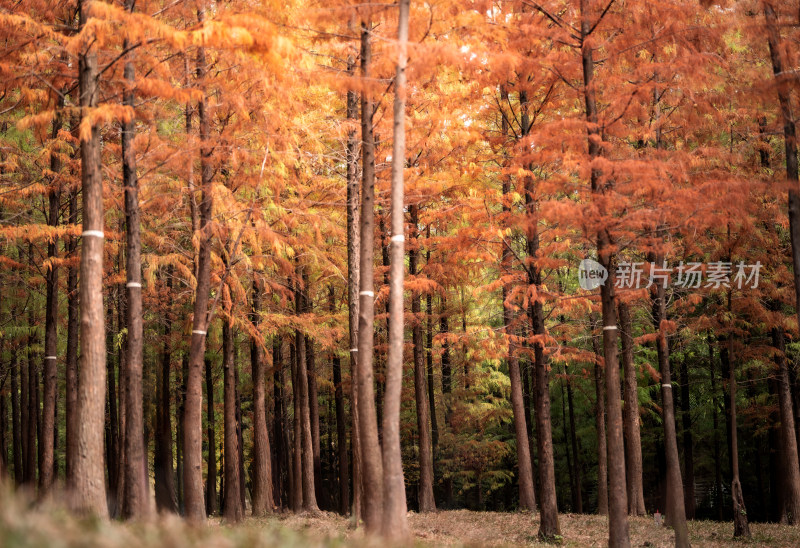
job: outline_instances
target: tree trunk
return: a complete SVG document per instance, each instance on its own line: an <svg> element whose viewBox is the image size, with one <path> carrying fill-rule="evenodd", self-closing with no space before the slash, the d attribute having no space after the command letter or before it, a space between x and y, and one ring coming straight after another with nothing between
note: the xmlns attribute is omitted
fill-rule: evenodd
<svg viewBox="0 0 800 548"><path fill-rule="evenodd" d="M784 61L781 57L781 40L776 13L771 3L765 1L764 6L768 44L783 125L787 179L792 185L789 190L788 209L789 216L796 301L796 312L800 319L800 195L796 187L798 180L798 166L796 129L790 101L790 83L782 78L784 71ZM779 359L779 384L778 389L781 424L781 437L784 453L783 460L788 470L788 476L784 486L786 510L790 524L800 524L800 480L798 462L798 453L787 365L785 359L782 355ZM773 340L778 335L782 344L783 334L773 331Z"/></svg>
<svg viewBox="0 0 800 548"><path fill-rule="evenodd" d="M285 447L283 443L283 434L284 430L283 419L283 372L284 368L281 336L277 334L273 336L272 363L273 414L272 432L273 432L272 471L273 483L272 487L273 497L273 508L282 508L285 502L284 485L284 474L288 468L285 456Z"/></svg>
<svg viewBox="0 0 800 548"><path fill-rule="evenodd" d="M81 143L83 214L80 266L80 332L81 348L78 391L77 426L77 450L74 474L75 486L73 508L80 513L93 513L103 518L108 516L105 485L103 448L104 404L106 397L106 362L105 325L103 307L103 191L101 167L100 127L93 125L88 136ZM80 103L83 119L88 116L90 110L98 105L98 80L97 55L93 47L93 41L87 37L79 57L80 91ZM87 24L91 1L80 2L80 21L82 26Z"/></svg>
<svg viewBox="0 0 800 548"><path fill-rule="evenodd" d="M244 512L240 497L241 481L239 463L239 444L236 415L236 391L233 335L229 317L223 317L222 322L223 356L224 390L224 497L223 517L227 523L236 523L242 520ZM232 312L228 309L228 315Z"/></svg>
<svg viewBox="0 0 800 548"><path fill-rule="evenodd" d="M154 463L154 477L156 509L160 512L178 513L178 507L175 486L172 443L170 373L171 365L171 328L173 320L172 313L172 267L168 267L166 277L166 291L168 300L166 304L163 346L160 358L160 367L156 381L157 387L156 428Z"/></svg>
<svg viewBox="0 0 800 548"><path fill-rule="evenodd" d="M184 441L183 448L183 483L185 515L192 523L205 522L206 514L203 502L202 475L202 377L208 322L207 313L210 287L211 247L211 234L209 225L212 214L212 197L211 184L214 171L211 161L212 149L209 143L210 123L206 98L204 94L198 105L199 130L201 145L200 155L201 165L202 196L199 208L199 246L194 307L193 312L192 334L189 351L189 366L187 378L183 426ZM197 78L202 86L206 71L206 57L204 47L199 47L197 54ZM198 20L202 24L205 19L205 9L202 3L198 6Z"/></svg>
<svg viewBox="0 0 800 548"><path fill-rule="evenodd" d="M300 336L296 331L291 350L291 354L293 405L293 429L291 489L291 505L293 512L298 513L302 510L303 493L302 486L303 463L302 460L302 414L301 407L300 384L298 377L298 355L297 350L298 346L297 341Z"/></svg>
<svg viewBox="0 0 800 548"><path fill-rule="evenodd" d="M683 436L683 446L685 489L685 503L686 519L694 519L695 513L695 487L693 446L692 425L690 405L690 395L688 363L685 359L679 370L681 373L680 386L681 384L681 398L680 396Z"/></svg>
<svg viewBox="0 0 800 548"><path fill-rule="evenodd" d="M12 433L12 447L14 471L14 482L17 489L23 482L22 435L20 417L20 375L19 370L20 368L17 353L12 352L10 364L11 386ZM12 314L15 312L12 307Z"/></svg>
<svg viewBox="0 0 800 548"><path fill-rule="evenodd" d="M57 373L57 354L58 286L58 268L52 262L57 256L57 239L48 240L47 255L51 265L45 274L46 282L45 331L43 369L43 413L41 439L43 462L39 483L39 497L44 499L50 492L54 482L55 453L54 455L56 421ZM60 190L53 187L48 190L48 225L54 227L59 224ZM61 163L57 154L51 154L50 169L53 174L58 174L61 169ZM62 126L61 115L57 114L53 122L51 138L56 139ZM59 98L57 108L63 108L63 98Z"/></svg>
<svg viewBox="0 0 800 548"><path fill-rule="evenodd" d="M251 372L253 387L253 462L252 511L254 516L259 517L271 512L273 508L273 489L271 457L266 411L266 383L265 360L263 345L263 337L251 339ZM255 330L259 333L260 325L261 304L260 296L262 289L258 276L254 271L254 276L252 292L252 319Z"/></svg>
<svg viewBox="0 0 800 548"><path fill-rule="evenodd" d="M507 360L509 371L513 419L515 435L518 473L519 504L520 510L536 512L536 504L531 456L526 414L524 403L522 381L518 358L515 351L516 343L513 339L513 330L511 326L513 318L512 309L512 304L507 302L511 287L509 283L504 282L502 289L503 325L504 332L508 341L508 355ZM512 253L504 239L501 257L501 276L510 276L512 269ZM503 196L507 196L511 190L511 186L508 180L504 179L502 186ZM504 215L510 216L510 207L505 198L502 206Z"/></svg>
<svg viewBox="0 0 800 548"><path fill-rule="evenodd" d="M306 335L305 340L307 369L308 375L307 379L309 395L309 408L313 456L313 474L315 493L322 493L322 474L321 457L318 390L317 381L316 358L313 339ZM311 312L310 302L306 301L306 312Z"/></svg>
<svg viewBox="0 0 800 548"><path fill-rule="evenodd" d="M663 416L667 481L667 498L666 523L674 528L676 532L675 542L677 546L688 546L689 542L685 511L683 486L681 475L676 433L669 350L664 324L667 320L666 313L666 292L663 284L658 284L653 295L653 310L654 326L658 333L656 343L659 368L661 375L661 389ZM659 256L651 256L651 262L660 264L663 259Z"/></svg>
<svg viewBox="0 0 800 548"><path fill-rule="evenodd" d="M413 291L411 298L411 305L413 320L412 329L415 399L417 414L417 426L419 438L419 479L418 496L419 512L430 512L436 509L433 491L433 464L430 425L430 417L429 402L426 392L426 374L423 354L424 352L421 320L421 297L418 291ZM419 242L418 237L418 204L409 205L411 233L413 240L409 250L409 274L413 276L418 275Z"/></svg>
<svg viewBox="0 0 800 548"><path fill-rule="evenodd" d="M351 444L353 489L352 514L356 523L362 518L362 495L363 497L361 465L360 429L358 419L358 384L357 380L359 301L360 235L359 205L360 201L358 175L358 137L354 128L348 132L347 143L347 252L348 276L348 311L351 402ZM347 119L354 123L359 117L359 101L355 91L349 90L347 94ZM343 504L349 504L349 493L345 493L345 489L349 490L349 486L345 486L342 495ZM348 60L348 73L353 74L355 65L351 56Z"/></svg>
<svg viewBox="0 0 800 548"><path fill-rule="evenodd" d="M729 390L731 417L731 449L732 471L731 494L733 506L734 522L734 538L741 537L750 538L751 536L746 509L743 498L739 470L736 395L736 384L735 367L733 361L732 337L728 335L727 340L728 356L731 361L729 369ZM730 311L730 291L728 297L728 307Z"/></svg>
<svg viewBox="0 0 800 548"><path fill-rule="evenodd" d="M404 237L405 228L404 215L405 122L407 49L409 17L409 0L399 0L399 12L396 75L394 82L393 126L393 142L391 168L391 252L388 345L386 372L383 437L384 500L382 522L383 537L401 542L410 536L407 520L407 506L402 461L400 426L400 412L402 393L404 334L404 270L405 266ZM421 330L415 316L414 333L415 389L420 451L420 512L435 509L432 487L432 467L428 412L425 394ZM419 295L412 294L412 311L419 314ZM412 222L416 235L416 207L412 206ZM409 267L413 272L416 264Z"/></svg>
<svg viewBox="0 0 800 548"><path fill-rule="evenodd" d="M643 490L643 474L641 442L640 417L637 383L637 376L633 356L634 354L632 324L628 303L620 302L618 306L619 312L619 325L621 330L622 352L624 375L624 409L623 420L626 455L626 473L628 500L628 514L642 516L646 514Z"/></svg>
<svg viewBox="0 0 800 548"><path fill-rule="evenodd" d="M436 483L436 457L438 453L439 433L438 423L436 414L435 381L433 365L433 311L432 307L433 297L431 293L426 294L426 362L428 393L431 421L432 444L434 477L434 483ZM430 249L426 253L427 258L426 264L430 265ZM428 237L430 237L430 224L428 227Z"/></svg>
<svg viewBox="0 0 800 548"><path fill-rule="evenodd" d="M332 365L332 377L334 389L336 428L336 445L338 460L339 513L343 515L347 514L349 506L349 460L347 446L347 432L341 369L341 361L338 355L334 352L331 357ZM334 285L329 285L329 311L331 315L335 314L335 292Z"/></svg>
<svg viewBox="0 0 800 548"><path fill-rule="evenodd" d="M599 515L608 515L608 477L606 433L605 429L606 419L606 414L604 394L604 378L601 365L601 357L599 337L593 334L592 338L593 348L596 359L594 367L595 391L596 398L595 409L595 416L597 435L598 464L597 511Z"/></svg>
<svg viewBox="0 0 800 548"><path fill-rule="evenodd" d="M570 439L572 450L572 466L574 467L575 497L575 506L574 511L578 513L583 513L582 490L582 479L581 474L582 466L579 453L577 439L575 422L572 381L569 376L567 379L567 394L569 409L570 433Z"/></svg>
<svg viewBox="0 0 800 548"><path fill-rule="evenodd" d="M207 477L205 495L205 514L209 516L216 514L218 508L217 499L217 466L216 443L214 391L214 384L212 368L212 361L206 357L204 361L205 369L206 392L207 400L207 432L208 444L207 467Z"/></svg>
<svg viewBox="0 0 800 548"><path fill-rule="evenodd" d="M107 393L106 408L105 441L110 515L114 518L118 517L119 485L120 476L119 471L119 424L116 376L116 369L114 355L110 354L107 358ZM114 292L112 289L107 299L107 316L108 328L106 332L106 348L115 348L115 334L119 336L121 326L117 325L115 330L114 311Z"/></svg>
<svg viewBox="0 0 800 548"><path fill-rule="evenodd" d="M601 227L597 232L597 251L599 261L609 273L609 278L600 290L601 297L606 394L609 497L609 545L613 547L625 547L630 546L624 448L617 339L617 328L613 270L615 265L613 249L614 245L610 234L605 227ZM581 0L580 6L581 24L581 45L587 138L589 157L593 160L601 155L600 139L595 91L593 50L587 39L592 25L588 8L588 0ZM598 197L604 193L600 169L592 167L590 184L592 195ZM601 216L605 214L601 203L599 212Z"/></svg>
<svg viewBox="0 0 800 548"><path fill-rule="evenodd" d="M364 521L368 533L375 534L380 531L383 508L383 469L377 428L374 389L373 357L374 343L374 280L373 269L374 247L374 224L375 146L372 121L373 105L370 91L366 89L361 98L362 166L361 222L360 240L358 358L356 375L358 386L357 407L360 439ZM361 76L366 82L370 77L371 52L370 37L372 29L371 22L361 22Z"/></svg>
<svg viewBox="0 0 800 548"><path fill-rule="evenodd" d="M123 181L125 189L127 280L127 356L125 362L125 452L124 482L126 488L122 511L124 518L144 518L149 512L149 503L147 495L147 453L142 435L144 428L142 383L143 336L140 220L135 152L133 145L135 134L135 122L131 120L122 124L122 147ZM129 52L124 68L124 76L127 88L124 92L124 104L133 109L135 102L134 92L135 78L133 54ZM126 8L133 13L134 0L126 0ZM125 40L122 48L127 50L130 44Z"/></svg>
<svg viewBox="0 0 800 548"><path fill-rule="evenodd" d="M68 491L72 491L76 486L75 469L78 449L77 438L78 425L77 418L78 380L78 335L79 331L78 284L77 269L71 265L68 269L67 282L67 305L68 311L66 353L65 384L65 393L66 485ZM69 223L74 226L78 221L77 190L71 189L69 197ZM67 242L67 253L70 258L74 257L77 251L77 238L71 235ZM17 469L15 465L15 476Z"/></svg>
<svg viewBox="0 0 800 548"><path fill-rule="evenodd" d="M778 394L782 456L782 461L786 464L784 472L783 488L784 492L784 509L790 524L796 524L800 522L800 464L798 464L798 451L796 443L794 420L787 362L785 352L784 334L781 328L773 328L772 332L773 344L778 352L775 358L778 366L777 377L777 390Z"/></svg>

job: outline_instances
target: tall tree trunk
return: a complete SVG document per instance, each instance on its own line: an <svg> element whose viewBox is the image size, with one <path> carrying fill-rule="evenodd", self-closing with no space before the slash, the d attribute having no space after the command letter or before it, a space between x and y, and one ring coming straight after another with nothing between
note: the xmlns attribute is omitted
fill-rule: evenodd
<svg viewBox="0 0 800 548"><path fill-rule="evenodd" d="M613 547L630 547L626 477L619 371L617 326L613 271L615 264L613 239L607 228L601 226L597 233L597 251L599 261L609 273L608 280L601 287L601 297L606 395L609 496L609 545ZM595 90L593 51L588 39L592 26L588 6L589 0L580 0L581 28L581 48L588 150L591 161L602 155ZM605 184L600 169L592 167L590 185L592 194L597 202L604 193ZM600 204L600 216L605 214L604 207Z"/></svg>
<svg viewBox="0 0 800 548"><path fill-rule="evenodd" d="M736 397L736 378L733 357L732 338L729 334L726 341L730 361L729 368L729 390L731 417L731 450L732 468L731 495L733 504L734 524L734 537L751 537L746 509L743 498L739 470L737 420ZM730 311L730 290L728 296L728 307Z"/></svg>
<svg viewBox="0 0 800 548"><path fill-rule="evenodd" d="M239 444L236 415L236 391L233 335L230 317L222 317L223 358L224 390L224 503L223 516L226 522L235 523L242 520L244 512L240 496L241 482L239 462Z"/></svg>
<svg viewBox="0 0 800 548"><path fill-rule="evenodd" d="M217 467L216 444L214 388L214 384L212 368L212 363L210 359L204 358L207 405L207 432L208 444L207 467L207 477L205 495L205 514L209 516L214 515L217 511Z"/></svg>
<svg viewBox="0 0 800 548"><path fill-rule="evenodd" d="M178 513L173 462L171 415L171 396L170 381L171 359L171 325L174 320L172 316L172 267L168 267L166 275L166 285L167 300L164 318L164 329L162 350L159 362L160 366L156 381L157 385L156 428L154 462L154 479L156 508L160 512Z"/></svg>
<svg viewBox="0 0 800 548"><path fill-rule="evenodd" d="M504 332L508 341L508 355L507 360L509 372L512 406L513 422L515 434L518 475L519 503L520 510L536 512L536 504L527 420L523 396L523 389L518 357L515 352L516 344L513 338L513 329L511 325L513 320L512 304L507 302L511 287L510 283L504 282L502 288L503 326ZM508 243L504 239L501 257L501 277L506 276L510 277L512 269L512 253ZM503 197L508 196L511 190L510 182L504 178L502 185ZM511 214L508 199L504 198L502 208L504 215L508 218Z"/></svg>
<svg viewBox="0 0 800 548"><path fill-rule="evenodd" d="M100 135L100 127L92 124L89 135L81 140L83 215L80 266L80 334L81 348L78 392L77 425L77 450L74 474L75 484L73 507L81 513L93 513L103 518L108 516L105 486L103 444L104 404L106 397L106 364L105 325L103 309L103 248L104 238ZM99 78L94 40L87 36L79 57L80 104L83 119L87 119L90 109L97 107ZM83 0L80 4L80 24L85 26L89 16L91 1Z"/></svg>
<svg viewBox="0 0 800 548"><path fill-rule="evenodd" d="M292 509L295 513L299 513L302 509L303 496L302 481L303 468L302 447L302 418L300 388L300 383L298 379L298 356L297 349L298 347L297 340L302 336L296 332L291 349L291 354L293 405L293 429L291 491L291 505Z"/></svg>
<svg viewBox="0 0 800 548"><path fill-rule="evenodd" d="M383 469L377 427L374 391L373 353L374 349L374 286L373 263L374 256L375 156L375 146L372 121L373 113L373 104L370 90L365 90L361 96L362 168L361 223L360 238L358 356L356 376L358 385L357 407L360 439L364 521L368 532L374 534L380 531L383 508ZM373 25L368 21L361 21L361 77L367 82L370 77L371 53L370 37Z"/></svg>
<svg viewBox="0 0 800 548"><path fill-rule="evenodd" d="M135 152L133 145L135 134L135 120L123 121L122 132L122 147L123 181L125 189L127 280L127 339L124 375L125 412L124 467L125 496L122 509L123 516L130 518L144 518L149 512L149 503L147 495L147 453L142 435L144 428L142 382L143 364L143 336L140 220ZM124 104L133 110L135 101L133 88L135 84L135 70L133 62L133 54L129 51L124 68L126 87L124 94ZM134 0L126 0L125 6L131 13L134 9ZM126 39L122 48L127 50L129 45Z"/></svg>
<svg viewBox="0 0 800 548"><path fill-rule="evenodd" d="M253 387L253 460L252 512L254 516L262 516L273 511L273 498L272 463L267 425L266 402L266 383L265 360L263 344L263 337L251 339L251 372ZM258 275L254 272L252 295L252 319L255 330L259 333L260 325L261 303L260 296L262 289Z"/></svg>
<svg viewBox="0 0 800 548"><path fill-rule="evenodd" d="M300 412L300 439L294 440L301 449L301 469L302 509L307 512L318 512L318 507L315 488L313 439L310 414L310 401L307 360L306 336L298 330L296 334L297 372L297 383L300 389L296 394L299 398L299 405L294 408ZM301 283L304 279L302 267L298 265L296 273L298 284L296 288L296 310L300 313L305 313L307 309L305 294L307 288Z"/></svg>
<svg viewBox="0 0 800 548"><path fill-rule="evenodd" d="M29 422L30 414L29 392L30 384L29 379L30 369L28 361L24 361L20 355L19 364L20 376L21 384L20 388L21 434L21 465L20 469L22 478L21 483L22 486L30 486L31 480L30 476L32 469L30 461L31 448L30 435L30 426ZM30 348L30 337L26 335L25 339L27 348ZM19 247L19 254L20 262L22 262L23 251ZM17 353L12 353L15 357Z"/></svg>
<svg viewBox="0 0 800 548"><path fill-rule="evenodd" d="M575 422L573 394L572 384L572 380L569 376L567 379L567 394L569 409L570 433L570 441L572 449L572 465L574 469L575 494L576 498L574 511L578 513L583 513L582 488L582 477L581 475L582 465L580 461L580 454L578 448L576 429Z"/></svg>
<svg viewBox="0 0 800 548"><path fill-rule="evenodd" d="M643 475L639 405L637 385L637 376L633 356L634 352L633 341L632 324L629 306L624 302L619 302L619 324L621 331L623 370L624 368L624 406L623 421L626 455L626 473L628 500L628 514L642 516L646 514L643 489Z"/></svg>
<svg viewBox="0 0 800 548"><path fill-rule="evenodd" d="M684 501L685 500L680 468L675 421L674 403L672 390L671 369L667 336L664 325L667 320L666 311L666 291L663 284L658 284L653 295L653 310L654 326L658 333L656 343L659 368L661 375L661 389L663 416L667 481L667 505L666 522L674 528L676 533L675 540L676 546L688 546L689 542ZM664 258L654 255L649 258L655 264L660 264Z"/></svg>
<svg viewBox="0 0 800 548"><path fill-rule="evenodd" d="M433 463L430 427L430 415L429 402L426 392L426 374L423 353L424 353L422 327L420 318L421 314L421 297L418 291L412 291L411 304L413 320L412 333L414 372L415 399L417 414L417 424L419 439L419 479L418 496L419 512L430 512L436 509L433 491ZM418 220L418 204L409 205L411 233L413 240L409 250L409 274L415 276L419 274L418 267L419 257Z"/></svg>
<svg viewBox="0 0 800 548"><path fill-rule="evenodd" d="M606 411L604 395L604 378L601 363L602 355L600 349L599 335L592 334L593 349L596 359L594 367L595 393L596 397L595 410L595 416L597 435L598 464L597 511L599 515L608 515L608 492L606 426ZM593 320L593 332L595 329L595 321Z"/></svg>
<svg viewBox="0 0 800 548"><path fill-rule="evenodd" d="M307 370L308 375L307 379L309 395L309 409L313 455L313 468L314 472L313 476L314 480L315 493L323 494L322 483L321 448L320 443L319 406L316 365L316 356L313 339L307 336L305 338ZM306 312L311 312L310 301L306 301Z"/></svg>
<svg viewBox="0 0 800 548"><path fill-rule="evenodd" d="M797 524L800 520L800 464L798 464L798 452L796 442L795 429L787 361L785 354L784 334L781 328L773 328L772 332L773 344L778 352L776 359L778 367L777 378L777 386L779 409L781 444L785 466L783 486L784 494L784 509L790 524Z"/></svg>
<svg viewBox="0 0 800 548"><path fill-rule="evenodd" d="M12 436L12 447L14 471L14 481L16 488L22 484L23 478L22 467L23 469L22 448L22 435L20 419L20 380L19 365L17 353L12 352L10 364L11 386Z"/></svg>
<svg viewBox="0 0 800 548"><path fill-rule="evenodd" d="M332 377L334 389L336 428L337 432L336 440L338 461L339 513L346 516L349 506L349 459L347 445L347 431L341 369L341 361L338 355L334 352L331 357L332 365ZM335 314L335 292L334 285L329 286L329 310L331 315Z"/></svg>
<svg viewBox="0 0 800 548"><path fill-rule="evenodd" d="M105 439L109 498L109 510L111 517L115 518L119 516L119 508L117 504L120 500L119 483L120 478L119 471L119 432L118 427L119 423L115 360L113 354L107 358L107 378L106 425ZM119 336L121 325L114 326L114 310L113 306L115 301L112 290L107 300L107 314L108 328L106 332L106 348L115 348L115 335Z"/></svg>
<svg viewBox="0 0 800 548"><path fill-rule="evenodd" d="M183 426L184 441L183 448L184 461L183 470L183 483L185 514L189 520L196 523L204 522L206 515L203 502L202 475L202 378L208 321L207 314L210 287L211 245L211 234L209 225L212 213L212 195L211 186L214 170L211 162L212 148L209 143L210 123L206 98L204 94L198 105L199 130L201 145L200 155L201 165L202 196L199 208L199 246L192 330L189 354L189 366L186 390ZM205 48L199 47L197 54L197 78L202 86L206 71L206 61ZM201 3L198 8L198 20L202 24L205 19L205 6Z"/></svg>
<svg viewBox="0 0 800 548"><path fill-rule="evenodd" d="M688 363L685 359L679 370L681 374L680 384L681 386L681 398L680 396L683 436L683 446L685 489L685 510L687 519L694 519L695 511L695 488L693 447L692 424L690 406L690 395Z"/></svg>
<svg viewBox="0 0 800 548"><path fill-rule="evenodd" d="M439 430L436 412L435 383L433 364L433 295L429 292L426 296L426 359L427 381L429 403L431 420L432 448L433 455L434 483L436 482L436 457L438 453L439 434ZM430 265L430 249L426 253L427 258L426 264ZM428 237L430 237L430 226L428 226Z"/></svg>
<svg viewBox="0 0 800 548"><path fill-rule="evenodd" d="M272 452L273 506L280 509L285 505L284 480L284 475L288 468L288 460L285 453L283 415L284 417L283 396L283 374L284 368L281 336L277 334L273 338L272 363L273 413L273 426L272 430L274 443Z"/></svg>
<svg viewBox="0 0 800 548"><path fill-rule="evenodd" d="M66 487L70 492L76 487L75 468L78 450L77 437L78 426L77 419L78 381L78 335L79 331L78 286L77 268L69 265L67 277L67 309L68 307L66 354L65 383L65 406L66 470ZM71 188L69 196L69 224L76 225L78 219L77 190ZM76 236L70 236L67 241L67 255L73 259L77 251L77 240Z"/></svg>
<svg viewBox="0 0 800 548"><path fill-rule="evenodd" d="M39 484L39 495L42 499L49 494L54 483L55 447L57 380L57 354L58 286L58 268L52 262L57 256L57 239L48 240L47 255L51 265L45 274L46 282L45 331L43 369L43 413L41 439L43 461ZM53 227L58 226L61 191L54 187L48 190L48 225ZM62 126L61 114L57 114L53 122L51 138L56 139ZM61 163L57 154L51 154L50 169L53 174L58 174L61 169ZM57 108L63 107L63 98L59 98Z"/></svg>
<svg viewBox="0 0 800 548"><path fill-rule="evenodd" d="M356 523L362 518L362 498L363 494L361 464L360 429L358 419L358 384L357 380L359 301L360 233L359 206L360 202L358 173L358 139L355 127L348 131L346 148L347 156L347 241L348 291L347 296L348 312L351 401L351 444L353 489L352 514ZM354 123L359 117L359 101L355 91L349 90L347 94L347 119ZM351 56L348 60L348 73L354 73L355 64ZM349 505L349 493L345 493L343 486L342 503Z"/></svg>
<svg viewBox="0 0 800 548"><path fill-rule="evenodd" d="M764 7L768 44L783 125L786 165L786 178L792 185L789 190L788 204L796 303L796 312L800 320L800 191L796 188L799 180L796 129L790 99L791 84L784 76L784 61L781 56L781 39L775 10L770 2L765 2ZM798 465L798 447L794 424L786 358L779 357L779 384L778 389L781 424L781 437L788 477L784 485L786 510L790 524L800 524L800 469ZM783 336L774 332L773 338L779 335L782 343Z"/></svg>
<svg viewBox="0 0 800 548"><path fill-rule="evenodd" d="M404 279L405 257L404 187L405 147L406 70L409 15L409 0L399 0L399 12L396 73L394 84L393 125L393 142L391 168L391 254L388 343L383 430L383 448L384 496L382 524L383 537L394 540L406 540L410 534L407 521L407 506L403 471L400 429L400 412L402 392L404 336ZM422 340L418 317L415 317L414 334L415 389L420 452L420 487L419 510L423 512L435 509L432 487L432 465L428 414L422 358ZM415 293L412 297L412 312L419 314L419 295ZM416 206L411 206L414 231L416 236ZM412 261L416 262L416 255L412 255ZM415 271L416 263L409 267Z"/></svg>

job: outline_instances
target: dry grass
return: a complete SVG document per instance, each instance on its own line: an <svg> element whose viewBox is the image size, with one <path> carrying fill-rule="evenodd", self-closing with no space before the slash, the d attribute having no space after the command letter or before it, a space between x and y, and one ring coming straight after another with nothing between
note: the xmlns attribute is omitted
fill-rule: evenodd
<svg viewBox="0 0 800 548"><path fill-rule="evenodd" d="M231 527L210 519L208 527L191 527L175 516L164 516L147 523L124 523L75 518L56 504L34 507L5 496L0 500L0 548L62 547L67 548L90 546L117 548L133 546L183 548L198 546L214 548L315 546L324 547L387 547L383 542L365 539L363 528L354 528L350 520L335 514L323 512L313 516L308 515L280 514L263 519L248 519L243 524ZM495 513L460 510L423 514L409 513L409 521L416 546L549 546L537 540L538 516L524 513ZM752 524L753 539L733 542L731 523L691 522L690 527L691 540L694 547L761 546L800 546L800 528L770 524ZM564 546L607 546L607 520L600 516L565 514L560 516ZM657 526L651 518L631 519L631 540L634 547L670 547L674 544L671 529Z"/></svg>

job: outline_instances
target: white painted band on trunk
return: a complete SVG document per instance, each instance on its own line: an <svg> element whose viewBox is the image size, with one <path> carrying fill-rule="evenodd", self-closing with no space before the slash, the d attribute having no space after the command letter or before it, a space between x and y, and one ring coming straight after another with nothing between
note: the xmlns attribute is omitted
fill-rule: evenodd
<svg viewBox="0 0 800 548"><path fill-rule="evenodd" d="M350 352L358 352L358 349L356 348L352 348L351 347Z"/></svg>
<svg viewBox="0 0 800 548"><path fill-rule="evenodd" d="M44 359L47 360L57 360L57 356L45 356Z"/></svg>
<svg viewBox="0 0 800 548"><path fill-rule="evenodd" d="M374 297L374 292L372 291L361 291L360 290L359 295L362 296Z"/></svg>
<svg viewBox="0 0 800 548"><path fill-rule="evenodd" d="M138 282L130 282L126 283L126 285L127 288L141 288L142 286L142 284Z"/></svg>
<svg viewBox="0 0 800 548"><path fill-rule="evenodd" d="M672 386L671 384L662 384L661 386L664 388L670 388L671 390Z"/></svg>
<svg viewBox="0 0 800 548"><path fill-rule="evenodd" d="M192 334L206 335L207 334L206 331L200 330L194 330L193 329Z"/></svg>
<svg viewBox="0 0 800 548"><path fill-rule="evenodd" d="M404 235L402 234L398 234L391 237L391 239L392 242L399 242L401 243L405 241Z"/></svg>
<svg viewBox="0 0 800 548"><path fill-rule="evenodd" d="M82 232L81 236L84 237L95 237L104 238L104 232L99 230L87 230Z"/></svg>
<svg viewBox="0 0 800 548"><path fill-rule="evenodd" d="M603 329L604 331L609 330L616 330L618 329L616 325L613 325L609 326L604 326Z"/></svg>

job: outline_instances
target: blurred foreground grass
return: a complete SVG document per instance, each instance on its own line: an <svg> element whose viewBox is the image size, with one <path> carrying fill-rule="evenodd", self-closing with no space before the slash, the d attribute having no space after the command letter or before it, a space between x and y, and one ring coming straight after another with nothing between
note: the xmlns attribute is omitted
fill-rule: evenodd
<svg viewBox="0 0 800 548"><path fill-rule="evenodd" d="M0 497L0 548L58 547L162 547L179 548L200 546L212 548L263 547L386 547L386 542L364 539L363 528L353 528L349 519L326 511L316 515L277 514L263 519L250 518L237 526L229 526L211 518L205 527L190 526L177 516L160 516L146 523L126 523L74 517L57 501L43 505L28 504L20 497L11 498L5 491ZM524 513L495 513L458 510L421 515L410 512L409 521L415 546L548 546L537 541L538 516ZM760 546L800 547L800 528L774 524L751 524L753 539L738 541L732 539L732 522L695 521L690 523L691 543L695 547ZM564 546L607 546L607 519L601 516L565 514L560 516ZM674 541L671 529L657 526L650 517L630 519L631 544L635 547L671 547Z"/></svg>

